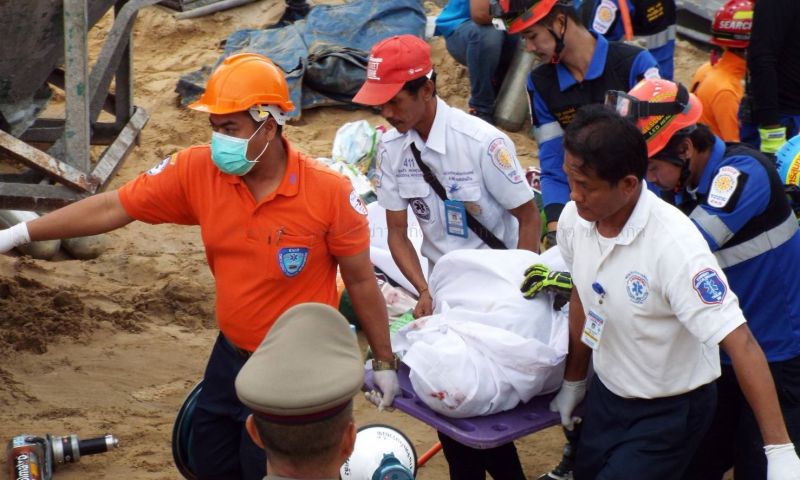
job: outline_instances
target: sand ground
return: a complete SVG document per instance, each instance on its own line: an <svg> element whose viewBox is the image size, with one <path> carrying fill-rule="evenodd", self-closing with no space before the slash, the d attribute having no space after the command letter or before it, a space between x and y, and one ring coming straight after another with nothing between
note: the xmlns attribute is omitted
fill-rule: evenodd
<svg viewBox="0 0 800 480"><path fill-rule="evenodd" d="M0 351L5 359L0 366L0 438L4 443L17 434L76 434L85 437L111 433L120 438L120 449L60 468L55 477L65 480L119 478L147 480L180 478L172 463L170 437L174 418L186 394L200 378L216 332L213 317L213 288L197 227L132 225L107 235L108 248L100 258L84 262L63 256L51 262L0 254ZM261 27L275 21L282 13L282 2L266 0L194 20L176 21L171 10L152 6L141 11L134 30L135 103L149 111L150 119L136 147L112 182L113 189L159 162L163 157L191 144L207 142L210 136L206 116L179 108L174 88L179 76L213 62L220 54L219 42L236 29ZM366 111L325 108L306 112L301 120L287 127L286 134L298 148L314 156L329 156L335 132L345 122L366 118L375 126L383 121ZM519 440L517 444L527 476L534 479L558 461L564 436L554 427ZM355 409L358 424L383 423L394 425L411 438L420 455L437 441L434 430L401 412L379 413L360 398ZM442 38L432 42L440 95L454 106L465 108L469 90L466 70L448 56ZM676 70L684 83L706 57L704 53L681 40ZM526 165L537 164L535 144L526 133L513 133L520 159ZM447 465L440 453L419 471L420 480L447 478ZM106 18L91 31L90 42L94 55L105 38L110 18ZM432 14L439 10L433 2L426 3Z"/></svg>

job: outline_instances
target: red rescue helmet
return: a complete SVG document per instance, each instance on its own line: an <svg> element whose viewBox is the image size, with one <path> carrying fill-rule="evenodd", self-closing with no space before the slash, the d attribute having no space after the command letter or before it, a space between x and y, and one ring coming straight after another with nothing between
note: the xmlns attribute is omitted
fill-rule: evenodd
<svg viewBox="0 0 800 480"><path fill-rule="evenodd" d="M742 49L747 48L749 44L753 18L754 0L728 0L716 13L712 24L711 43L722 47L737 48Z"/></svg>
<svg viewBox="0 0 800 480"><path fill-rule="evenodd" d="M498 2L509 34L516 34L532 26L549 14L553 7L557 5L569 7L573 6L572 0L493 0Z"/></svg>
<svg viewBox="0 0 800 480"><path fill-rule="evenodd" d="M666 146L674 135L684 129L695 126L702 113L702 104L696 96L692 94L681 84L662 79L643 79L628 92L610 91L606 93L605 103L612 106L622 115L634 121L646 140L648 151L648 157L652 158Z"/></svg>

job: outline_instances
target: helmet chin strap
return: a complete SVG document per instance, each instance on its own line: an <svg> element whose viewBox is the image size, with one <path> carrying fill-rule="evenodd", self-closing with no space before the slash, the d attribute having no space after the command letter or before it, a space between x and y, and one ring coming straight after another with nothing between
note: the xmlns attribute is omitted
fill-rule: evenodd
<svg viewBox="0 0 800 480"><path fill-rule="evenodd" d="M681 170L678 182L675 188L675 192L682 190L687 184L688 179L690 175L689 162L688 160L684 160L681 166Z"/></svg>
<svg viewBox="0 0 800 480"><path fill-rule="evenodd" d="M566 31L567 25L566 18L561 36L557 35L551 27L547 29L553 37L556 43L555 50L554 54L550 61L551 64L558 64L560 61L560 55L563 50L565 46L564 39L563 41Z"/></svg>

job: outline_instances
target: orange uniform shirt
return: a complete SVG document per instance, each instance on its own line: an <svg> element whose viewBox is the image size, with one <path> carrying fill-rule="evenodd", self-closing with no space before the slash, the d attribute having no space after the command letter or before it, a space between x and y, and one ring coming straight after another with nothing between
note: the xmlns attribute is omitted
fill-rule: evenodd
<svg viewBox="0 0 800 480"><path fill-rule="evenodd" d="M745 75L746 65L745 59L731 52L726 50L717 63L712 66L705 64L698 69L692 81L692 86L697 85L694 92L703 105L703 111L700 122L709 126L712 132L727 142L739 142L739 131L738 110L744 93L743 80Z"/></svg>
<svg viewBox="0 0 800 480"><path fill-rule="evenodd" d="M190 147L166 159L162 163L123 186L119 191L121 201L129 215L144 222L200 225L208 263L216 282L216 317L222 333L238 347L252 351L256 349L279 315L292 306L306 302L318 302L337 307L336 273L337 263L334 257L358 254L369 248L369 230L365 206L347 178L293 149L284 138L288 158L285 176L276 191L257 202L240 177L221 173L212 162L209 145Z"/></svg>

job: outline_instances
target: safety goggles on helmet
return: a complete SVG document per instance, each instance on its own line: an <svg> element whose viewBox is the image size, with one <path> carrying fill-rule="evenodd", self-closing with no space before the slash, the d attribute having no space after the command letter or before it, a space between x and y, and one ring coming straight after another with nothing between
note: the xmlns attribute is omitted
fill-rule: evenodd
<svg viewBox="0 0 800 480"><path fill-rule="evenodd" d="M250 108L248 112L253 120L257 122L262 122L266 120L271 116L275 119L276 123L280 125L284 125L289 117L287 113L282 111L277 105L257 105Z"/></svg>
<svg viewBox="0 0 800 480"><path fill-rule="evenodd" d="M622 116L634 122L638 121L639 119L654 116L672 116L687 112L689 108L689 95L688 91L682 84L678 84L678 90L675 100L668 102L652 102L641 100L623 91L611 90L607 91L605 97L605 104L611 106Z"/></svg>

